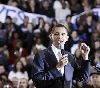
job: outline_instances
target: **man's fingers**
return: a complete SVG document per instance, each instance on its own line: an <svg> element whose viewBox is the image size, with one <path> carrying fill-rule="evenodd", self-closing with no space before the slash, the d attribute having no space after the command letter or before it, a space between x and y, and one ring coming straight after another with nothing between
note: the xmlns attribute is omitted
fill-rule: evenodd
<svg viewBox="0 0 100 88"><path fill-rule="evenodd" d="M68 57L68 54L66 54L61 57L64 58Z"/></svg>
<svg viewBox="0 0 100 88"><path fill-rule="evenodd" d="M62 58L61 61L65 61L69 59L66 57L64 58Z"/></svg>
<svg viewBox="0 0 100 88"><path fill-rule="evenodd" d="M68 58L65 58L61 60L63 64L67 63L68 62Z"/></svg>
<svg viewBox="0 0 100 88"><path fill-rule="evenodd" d="M82 52L89 51L90 51L89 45L88 47L85 43L81 43L80 49Z"/></svg>
<svg viewBox="0 0 100 88"><path fill-rule="evenodd" d="M66 64L67 66L68 61L69 63L68 58L64 58L62 59L58 62L57 68L58 66L60 68L65 66Z"/></svg>
<svg viewBox="0 0 100 88"><path fill-rule="evenodd" d="M65 66L69 61L67 59L64 63Z"/></svg>

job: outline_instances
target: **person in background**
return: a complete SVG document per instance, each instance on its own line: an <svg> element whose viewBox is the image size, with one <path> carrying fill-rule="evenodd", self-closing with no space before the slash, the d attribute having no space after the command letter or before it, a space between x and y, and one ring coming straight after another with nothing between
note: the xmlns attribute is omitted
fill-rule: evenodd
<svg viewBox="0 0 100 88"><path fill-rule="evenodd" d="M11 81L7 80L4 84L3 87L0 87L1 88L14 88L13 83Z"/></svg>
<svg viewBox="0 0 100 88"><path fill-rule="evenodd" d="M43 45L41 38L37 38L36 41L35 47L39 50L42 50L47 48Z"/></svg>
<svg viewBox="0 0 100 88"><path fill-rule="evenodd" d="M3 86L2 78L0 76L0 88L4 87Z"/></svg>
<svg viewBox="0 0 100 88"><path fill-rule="evenodd" d="M4 52L4 43L2 42L0 42L0 63L1 65L2 63L1 68L2 66L5 71L8 70L8 59L5 53ZM1 69L0 71L2 71ZM4 67L5 67L5 68L4 69Z"/></svg>
<svg viewBox="0 0 100 88"><path fill-rule="evenodd" d="M42 5L40 9L39 10L39 14L44 15L50 18L54 18L55 16L55 12L52 6L49 1L50 0L43 0L42 3Z"/></svg>
<svg viewBox="0 0 100 88"><path fill-rule="evenodd" d="M21 78L25 78L27 81L29 79L27 71L24 70L22 62L18 60L15 65L15 69L9 72L8 77L9 80L13 82L13 84L15 87L19 87L19 81Z"/></svg>
<svg viewBox="0 0 100 88"><path fill-rule="evenodd" d="M92 86L92 88L100 88L100 71L98 71L94 66L91 70L90 79L88 82L88 84L86 88L91 88L88 86Z"/></svg>
<svg viewBox="0 0 100 88"><path fill-rule="evenodd" d="M21 80L20 78L19 84L19 88L28 88L28 80L24 78L22 78Z"/></svg>

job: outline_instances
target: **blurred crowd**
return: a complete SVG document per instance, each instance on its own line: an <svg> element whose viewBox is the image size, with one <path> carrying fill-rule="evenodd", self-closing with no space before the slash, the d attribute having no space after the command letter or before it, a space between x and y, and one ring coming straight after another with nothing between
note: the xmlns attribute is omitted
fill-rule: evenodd
<svg viewBox="0 0 100 88"><path fill-rule="evenodd" d="M87 84L85 85L84 86L80 80L73 82L73 88L100 88L100 17L91 12L91 9L95 8L99 8L100 11L100 0L2 0L0 3L20 8L22 10L30 13L34 13L44 15L50 18L52 18L52 22L47 22L41 17L39 17L38 22L38 24L34 24L29 22L29 17L25 16L22 24L21 25L17 25L13 22L13 18L9 16L6 17L5 22L5 23L0 22L0 88L35 88L34 83L32 80L32 62L34 59L34 54L40 50L46 49L51 43L49 36L52 27L53 27L58 23L64 23L65 26L69 28L69 36L70 36L69 40L65 45L65 49L70 52L76 56L76 59L79 64L82 64L80 58L81 57L80 52L78 46L79 46L81 42L85 42L86 44L90 46L91 51L90 49L89 59L91 64L90 65L90 78ZM71 21L73 16L74 16L83 12L85 12L85 14L81 15L76 21L74 25Z"/></svg>

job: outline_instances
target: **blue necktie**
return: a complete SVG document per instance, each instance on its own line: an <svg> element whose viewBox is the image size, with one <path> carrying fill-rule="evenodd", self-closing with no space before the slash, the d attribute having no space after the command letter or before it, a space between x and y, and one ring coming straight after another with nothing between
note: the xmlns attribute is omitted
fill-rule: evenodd
<svg viewBox="0 0 100 88"><path fill-rule="evenodd" d="M61 49L61 54L64 55L65 53L64 49Z"/></svg>

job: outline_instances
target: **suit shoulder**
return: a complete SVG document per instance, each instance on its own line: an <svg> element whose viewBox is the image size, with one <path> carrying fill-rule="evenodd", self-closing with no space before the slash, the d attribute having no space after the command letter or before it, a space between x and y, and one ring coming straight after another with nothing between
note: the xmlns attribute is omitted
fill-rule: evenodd
<svg viewBox="0 0 100 88"><path fill-rule="evenodd" d="M46 49L42 50L41 50L36 53L35 56L40 56L41 58L45 57L45 52L48 50Z"/></svg>
<svg viewBox="0 0 100 88"><path fill-rule="evenodd" d="M48 50L46 49L38 51L38 54L42 54L46 52Z"/></svg>

